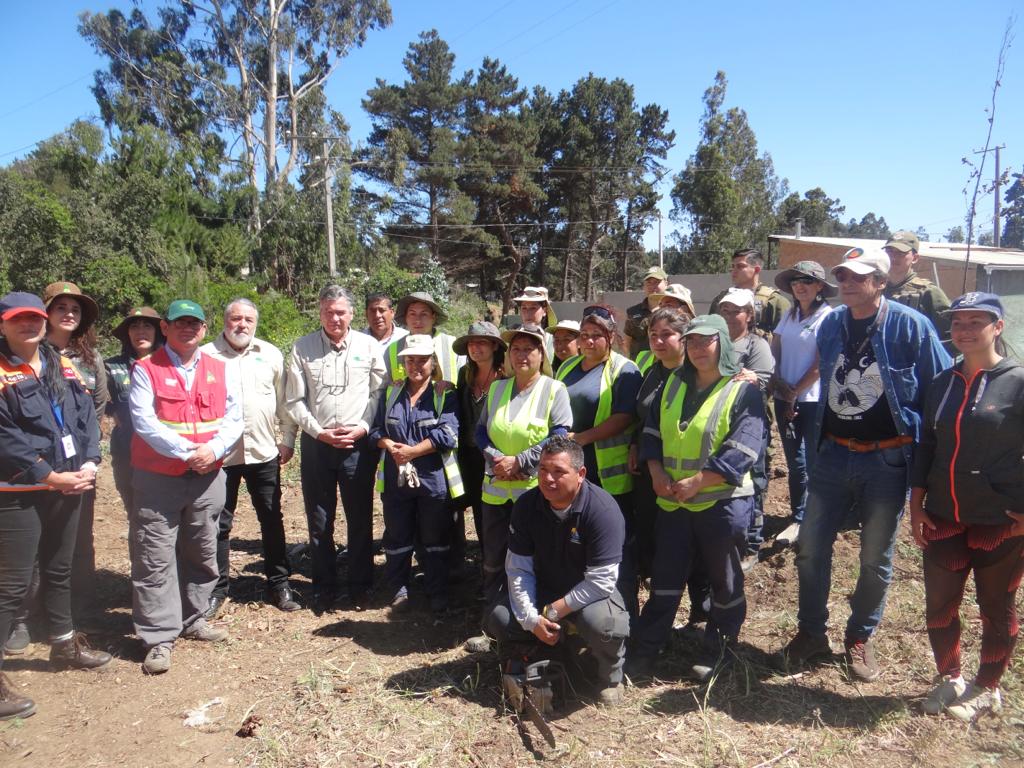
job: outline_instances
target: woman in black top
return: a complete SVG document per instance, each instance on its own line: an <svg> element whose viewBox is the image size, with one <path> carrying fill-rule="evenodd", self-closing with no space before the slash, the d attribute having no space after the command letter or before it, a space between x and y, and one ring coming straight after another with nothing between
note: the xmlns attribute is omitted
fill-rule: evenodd
<svg viewBox="0 0 1024 768"><path fill-rule="evenodd" d="M943 710L968 723L984 712L1001 709L1000 679L1009 664L1017 637L1016 594L1024 568L1024 367L1005 357L1003 307L996 295L973 291L955 300L950 307L952 343L963 356L953 367L940 373L929 388L919 444L912 469L910 509L913 538L924 551L923 560L928 631L939 679L922 706L926 713L937 714ZM960 609L967 577L973 571L982 623L980 661L974 682L968 685L961 674Z"/></svg>
<svg viewBox="0 0 1024 768"><path fill-rule="evenodd" d="M37 555L43 587L43 603L51 644L50 663L57 667L96 668L110 663L110 654L90 650L81 634L74 631L71 613L71 564L77 528L80 494L95 487L96 466L100 459L99 437L93 403L71 361L44 342L47 312L37 296L18 292L0 298L0 419L0 539L0 637L8 638L13 617L25 598ZM0 674L0 719L29 716L36 710L33 702L15 692Z"/></svg>

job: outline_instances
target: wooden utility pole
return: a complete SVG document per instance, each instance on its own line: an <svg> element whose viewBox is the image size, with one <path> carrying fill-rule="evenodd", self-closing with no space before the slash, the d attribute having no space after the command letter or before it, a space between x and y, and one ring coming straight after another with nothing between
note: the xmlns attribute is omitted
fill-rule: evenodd
<svg viewBox="0 0 1024 768"><path fill-rule="evenodd" d="M329 147L328 140L326 137L323 142L324 178L326 209L326 232L328 248L329 273L332 278L337 275L333 213L333 197L331 165L329 161Z"/></svg>
<svg viewBox="0 0 1024 768"><path fill-rule="evenodd" d="M984 154L988 152L995 152L994 175L993 189L994 195L993 238L994 247L1000 247L1001 234L1000 229L1001 208L1000 191L1000 150L1007 145L1003 144L983 150L975 151L974 154Z"/></svg>

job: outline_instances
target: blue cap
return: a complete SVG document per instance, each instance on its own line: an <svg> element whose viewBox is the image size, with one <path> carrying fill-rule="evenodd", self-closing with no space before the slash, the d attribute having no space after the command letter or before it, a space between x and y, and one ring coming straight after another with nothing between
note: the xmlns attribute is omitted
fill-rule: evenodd
<svg viewBox="0 0 1024 768"><path fill-rule="evenodd" d="M19 314L35 314L44 318L48 317L45 305L39 297L31 293L25 292L11 292L0 298L0 319L5 321Z"/></svg>
<svg viewBox="0 0 1024 768"><path fill-rule="evenodd" d="M1003 319L1004 309L1000 299L996 294L984 292L969 292L955 299L946 313L951 313L961 311L982 311L990 313L998 319Z"/></svg>

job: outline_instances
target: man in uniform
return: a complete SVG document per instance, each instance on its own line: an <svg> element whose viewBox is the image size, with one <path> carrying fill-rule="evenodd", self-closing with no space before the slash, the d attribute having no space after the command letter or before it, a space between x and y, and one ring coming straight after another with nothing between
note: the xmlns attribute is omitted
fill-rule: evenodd
<svg viewBox="0 0 1024 768"><path fill-rule="evenodd" d="M644 299L639 303L628 308L625 329L625 334L629 340L629 355L632 360L642 351L650 349L647 332L649 317L658 306L659 299L654 298L655 294L663 293L668 284L667 274L661 267L651 267L646 273L643 280Z"/></svg>
<svg viewBox="0 0 1024 768"><path fill-rule="evenodd" d="M372 336L379 342L383 349L407 335L408 331L395 324L395 311L390 297L386 294L377 292L368 294L365 301L365 314L368 325L362 332Z"/></svg>
<svg viewBox="0 0 1024 768"><path fill-rule="evenodd" d="M759 276L764 266L764 258L759 250L752 248L744 248L736 251L733 255L731 265L731 278L733 287L750 290L754 295L755 318L752 330L755 330L769 341L776 326L783 316L791 307L791 302L775 287L760 282ZM726 289L717 295L710 305L709 314L718 314L718 305L729 289Z"/></svg>
<svg viewBox="0 0 1024 768"><path fill-rule="evenodd" d="M266 601L285 612L299 610L288 582L291 572L287 554L281 502L280 467L290 460L294 452L296 426L286 410L283 355L274 345L255 337L259 314L255 305L248 299L238 298L229 303L224 312L224 330L215 340L203 346L202 351L212 355L235 367L243 415L244 429L242 438L225 457L226 499L218 520L217 561L219 577L206 614L207 619L216 617L227 598L230 578L230 537L241 481L244 479L260 524L265 574L267 581ZM281 440L276 439L278 422L281 430Z"/></svg>
<svg viewBox="0 0 1024 768"><path fill-rule="evenodd" d="M888 281L885 291L885 297L917 310L926 316L931 322L947 350L951 352L949 331L950 321L949 316L945 314L950 305L949 299L938 285L913 271L919 259L920 240L915 233L907 231L896 231L885 244L884 249L890 260L891 265L888 275Z"/></svg>
<svg viewBox="0 0 1024 768"><path fill-rule="evenodd" d="M134 506L130 519L133 618L136 633L148 649L142 670L152 675L168 671L172 647L177 637L216 642L227 639L227 631L209 625L204 616L218 576L216 556L216 521L225 501L225 476L220 463L242 435L243 420L236 372L221 360L199 350L207 329L204 310L193 301L175 300L160 325L167 342L157 352L134 363L129 401L135 432L132 439Z"/></svg>

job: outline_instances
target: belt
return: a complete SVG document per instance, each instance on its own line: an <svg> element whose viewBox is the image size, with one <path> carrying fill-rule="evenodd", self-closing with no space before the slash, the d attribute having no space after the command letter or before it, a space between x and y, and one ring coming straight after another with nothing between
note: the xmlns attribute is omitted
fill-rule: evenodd
<svg viewBox="0 0 1024 768"><path fill-rule="evenodd" d="M854 452L861 453L865 453L889 448L900 447L911 444L914 439L910 436L899 436L887 439L876 441L863 441L851 438L845 438L836 436L826 433L826 437L833 442Z"/></svg>

